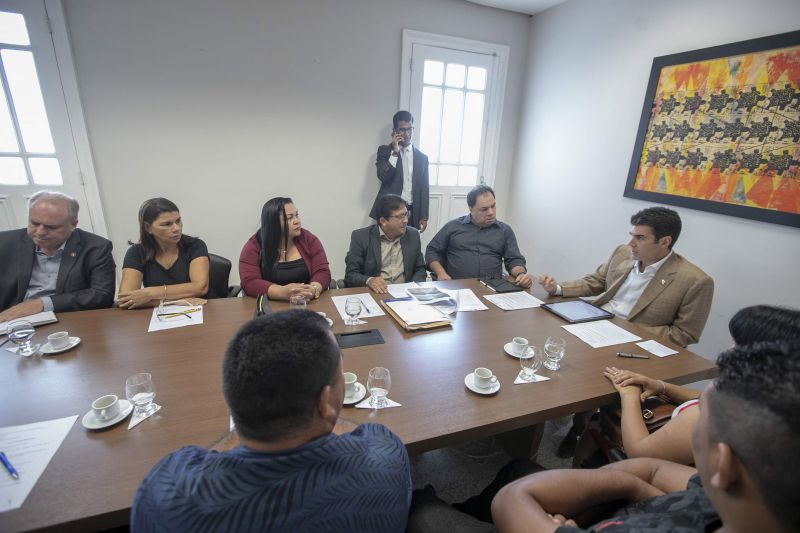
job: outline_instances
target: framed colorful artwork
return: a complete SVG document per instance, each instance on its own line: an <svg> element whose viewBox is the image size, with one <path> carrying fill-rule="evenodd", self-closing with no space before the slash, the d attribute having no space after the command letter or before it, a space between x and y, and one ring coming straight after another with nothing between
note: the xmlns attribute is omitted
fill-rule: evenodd
<svg viewBox="0 0 800 533"><path fill-rule="evenodd" d="M654 58L624 196L796 227L800 227L800 31L787 33L688 52Z"/></svg>

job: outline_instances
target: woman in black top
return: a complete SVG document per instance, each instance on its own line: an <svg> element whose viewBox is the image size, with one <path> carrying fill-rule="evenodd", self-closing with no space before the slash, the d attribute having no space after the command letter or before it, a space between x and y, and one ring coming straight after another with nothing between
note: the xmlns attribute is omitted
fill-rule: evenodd
<svg viewBox="0 0 800 533"><path fill-rule="evenodd" d="M208 290L209 262L206 244L198 238L182 234L182 221L177 205L164 198L154 198L144 202L139 210L140 242L129 247L123 262L122 277L117 302L119 307L128 309L158 305L159 301L203 297Z"/></svg>

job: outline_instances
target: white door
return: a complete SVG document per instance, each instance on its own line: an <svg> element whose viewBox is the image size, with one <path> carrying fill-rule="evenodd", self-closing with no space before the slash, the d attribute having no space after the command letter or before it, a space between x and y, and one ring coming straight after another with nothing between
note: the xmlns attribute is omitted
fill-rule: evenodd
<svg viewBox="0 0 800 533"><path fill-rule="evenodd" d="M412 49L411 69L410 110L416 119L415 143L429 158L429 171L431 187L429 228L423 235L424 247L445 222L467 213L466 194L476 184L494 179L485 175L484 169L487 122L486 117L491 88L489 82L493 77L493 55L414 43Z"/></svg>
<svg viewBox="0 0 800 533"><path fill-rule="evenodd" d="M46 189L61 191L77 199L81 206L79 226L88 231L95 231L92 221L72 133L44 0L0 0L0 77L2 81L3 97L0 102L0 230L24 227L27 223L27 199L36 191Z"/></svg>

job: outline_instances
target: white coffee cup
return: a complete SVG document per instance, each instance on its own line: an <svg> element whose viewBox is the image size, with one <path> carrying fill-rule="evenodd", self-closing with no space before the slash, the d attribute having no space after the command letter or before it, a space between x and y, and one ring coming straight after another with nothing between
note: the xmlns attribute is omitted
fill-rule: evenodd
<svg viewBox="0 0 800 533"><path fill-rule="evenodd" d="M514 354L520 356L526 353L529 344L527 339L520 337L514 337L512 340L512 345L511 349Z"/></svg>
<svg viewBox="0 0 800 533"><path fill-rule="evenodd" d="M105 395L98 398L92 402L92 407L96 419L101 422L112 419L119 415L120 411L120 405L118 397L110 393L109 395Z"/></svg>
<svg viewBox="0 0 800 533"><path fill-rule="evenodd" d="M482 367L474 369L473 378L473 382L476 387L483 389L489 388L497 382L497 377L493 375L492 371L490 369Z"/></svg>
<svg viewBox="0 0 800 533"><path fill-rule="evenodd" d="M355 392L355 385L357 381L357 374L350 372L344 372L345 394L347 396L352 396Z"/></svg>
<svg viewBox="0 0 800 533"><path fill-rule="evenodd" d="M48 335L47 339L51 347L55 349L65 348L70 342L69 333L65 331L60 331L55 333Z"/></svg>

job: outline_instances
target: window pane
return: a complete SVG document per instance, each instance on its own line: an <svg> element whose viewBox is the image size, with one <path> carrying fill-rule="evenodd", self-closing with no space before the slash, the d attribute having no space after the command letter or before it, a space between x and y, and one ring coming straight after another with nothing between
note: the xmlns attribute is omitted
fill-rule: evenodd
<svg viewBox="0 0 800 533"><path fill-rule="evenodd" d="M477 181L477 167L473 166L460 166L459 169L458 181L458 185L463 186L471 186L476 185Z"/></svg>
<svg viewBox="0 0 800 533"><path fill-rule="evenodd" d="M26 173L22 159L18 157L0 157L0 184L5 185L27 185L28 182Z"/></svg>
<svg viewBox="0 0 800 533"><path fill-rule="evenodd" d="M0 53L5 69L24 144L27 151L45 153L55 153L54 146L39 84L32 53L25 51L4 49Z"/></svg>
<svg viewBox="0 0 800 533"><path fill-rule="evenodd" d="M420 132L419 135L419 147L424 153L428 155L430 161L439 162L439 151L441 127L441 109L442 89L434 87L424 87L422 93L422 102L421 115L419 123Z"/></svg>
<svg viewBox="0 0 800 533"><path fill-rule="evenodd" d="M463 92L458 90L453 90L449 89L445 91L442 127L440 158L438 161L448 163L458 163L460 153L462 120L463 108Z"/></svg>
<svg viewBox="0 0 800 533"><path fill-rule="evenodd" d="M0 100L0 151L7 152L18 152L19 148L16 135L8 108L8 107L5 97Z"/></svg>
<svg viewBox="0 0 800 533"><path fill-rule="evenodd" d="M429 184L432 185L437 185L438 183L437 179L438 173L438 165L433 164L429 164Z"/></svg>
<svg viewBox="0 0 800 533"><path fill-rule="evenodd" d="M487 73L486 68L470 66L468 70L467 81L467 89L483 91L486 85L486 77Z"/></svg>
<svg viewBox="0 0 800 533"><path fill-rule="evenodd" d="M0 42L17 45L30 45L28 33L23 15L16 13L0 12Z"/></svg>
<svg viewBox="0 0 800 533"><path fill-rule="evenodd" d="M470 164L478 164L480 154L484 101L484 95L480 93L469 92L466 96L464 115L464 120L460 162Z"/></svg>
<svg viewBox="0 0 800 533"><path fill-rule="evenodd" d="M447 65L445 86L457 88L463 88L465 81L465 65L452 63Z"/></svg>
<svg viewBox="0 0 800 533"><path fill-rule="evenodd" d="M443 81L444 64L442 62L426 60L424 63L424 71L423 80L425 84L437 85L441 85Z"/></svg>
<svg viewBox="0 0 800 533"><path fill-rule="evenodd" d="M453 165L441 165L439 169L438 176L438 185L447 186L457 185L458 175L458 167Z"/></svg>
<svg viewBox="0 0 800 533"><path fill-rule="evenodd" d="M63 180L59 165L58 160L54 158L29 158L29 162L34 184L41 185L63 185Z"/></svg>

